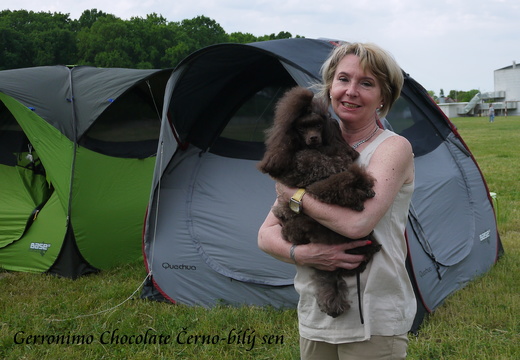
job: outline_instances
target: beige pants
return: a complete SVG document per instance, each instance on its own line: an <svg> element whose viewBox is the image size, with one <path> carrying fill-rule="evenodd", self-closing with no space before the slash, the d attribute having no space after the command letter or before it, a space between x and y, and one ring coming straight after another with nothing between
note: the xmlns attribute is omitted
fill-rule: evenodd
<svg viewBox="0 0 520 360"><path fill-rule="evenodd" d="M301 360L379 360L383 360L405 359L408 343L408 339L407 334L396 336L372 336L370 340L361 342L338 344L331 344L323 342L318 342L300 338L300 348Z"/></svg>

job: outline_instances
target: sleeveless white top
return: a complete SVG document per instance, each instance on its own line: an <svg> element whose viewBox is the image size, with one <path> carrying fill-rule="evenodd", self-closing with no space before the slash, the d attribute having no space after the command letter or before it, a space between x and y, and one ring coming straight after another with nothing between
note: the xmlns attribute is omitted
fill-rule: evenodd
<svg viewBox="0 0 520 360"><path fill-rule="evenodd" d="M369 263L365 271L360 274L361 303L363 312L364 324L361 323L358 302L357 282L355 276L345 278L348 285L351 307L346 313L334 318L321 311L317 305L314 293L315 289L312 281L313 269L305 266L298 266L294 282L295 288L300 296L298 307L299 330L301 337L315 341L322 341L335 344L362 341L370 339L371 335L389 336L405 334L411 329L416 312L416 298L405 265L407 250L405 231L409 206L414 187L414 182L402 185L392 205L374 229L374 237L382 244L382 248ZM367 166L376 148L387 138L396 134L386 129L361 152L357 162L362 165Z"/></svg>

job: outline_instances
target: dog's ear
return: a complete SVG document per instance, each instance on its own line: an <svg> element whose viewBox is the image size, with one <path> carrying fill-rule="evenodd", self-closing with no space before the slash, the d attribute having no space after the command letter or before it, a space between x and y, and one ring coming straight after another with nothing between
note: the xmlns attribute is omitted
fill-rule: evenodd
<svg viewBox="0 0 520 360"><path fill-rule="evenodd" d="M260 171L269 174L274 177L280 176L290 170L293 164L294 159L294 155L301 147L301 142L294 125L302 116L311 111L310 109L314 95L311 90L301 87L294 87L284 94L278 102L276 106L273 125L266 133L266 151L263 158L257 167Z"/></svg>
<svg viewBox="0 0 520 360"><path fill-rule="evenodd" d="M300 140L298 134L294 128L285 126L286 124L275 123L273 126L266 131L266 138L265 142L266 148L263 158L257 165L257 168L261 171L270 175L275 178L279 178L285 173L291 171L295 153L300 149Z"/></svg>
<svg viewBox="0 0 520 360"><path fill-rule="evenodd" d="M339 142L345 142L341 134L341 131L337 120L333 119L331 115L328 110L328 105L322 101L318 99L313 99L313 111L320 116L323 120L322 135L323 139L323 143L327 145L333 145Z"/></svg>
<svg viewBox="0 0 520 360"><path fill-rule="evenodd" d="M314 96L313 92L303 87L297 86L286 92L282 98L277 103L275 111L274 124L278 123L288 129L293 126L298 119L312 111L312 104Z"/></svg>
<svg viewBox="0 0 520 360"><path fill-rule="evenodd" d="M323 135L324 142L331 148L335 149L335 152L340 153L349 157L353 160L357 159L359 157L359 153L348 144L342 136L341 129L337 120L335 119L327 112L327 119L324 124L323 129Z"/></svg>
<svg viewBox="0 0 520 360"><path fill-rule="evenodd" d="M327 115L324 122L324 127L323 136L327 144L334 144L343 139L342 137L340 128L337 120L333 119L330 115L331 114L327 114Z"/></svg>
<svg viewBox="0 0 520 360"><path fill-rule="evenodd" d="M262 160L257 164L257 168L262 172L268 174L275 179L278 180L283 177L283 175L291 171L293 167L293 157L284 152L283 153L283 149L278 152L265 151L266 152Z"/></svg>

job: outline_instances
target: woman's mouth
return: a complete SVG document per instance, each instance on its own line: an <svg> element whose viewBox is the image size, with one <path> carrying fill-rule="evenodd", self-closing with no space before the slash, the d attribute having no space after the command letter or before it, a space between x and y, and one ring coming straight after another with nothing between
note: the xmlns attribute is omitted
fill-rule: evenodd
<svg viewBox="0 0 520 360"><path fill-rule="evenodd" d="M345 107L351 109L355 109L360 107L360 105L358 105L346 102L342 102L341 104Z"/></svg>

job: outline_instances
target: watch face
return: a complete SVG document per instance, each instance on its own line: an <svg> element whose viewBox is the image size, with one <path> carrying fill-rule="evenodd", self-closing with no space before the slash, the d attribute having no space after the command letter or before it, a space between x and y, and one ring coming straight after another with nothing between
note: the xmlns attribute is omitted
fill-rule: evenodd
<svg viewBox="0 0 520 360"><path fill-rule="evenodd" d="M301 209L300 208L300 202L298 202L295 200L291 198L290 203L289 201L289 206L292 211L299 214Z"/></svg>

